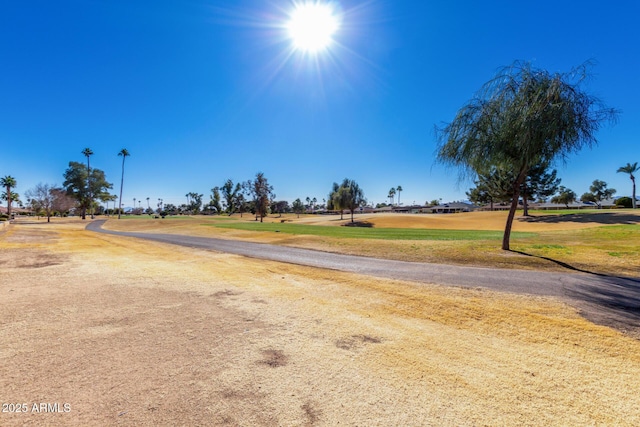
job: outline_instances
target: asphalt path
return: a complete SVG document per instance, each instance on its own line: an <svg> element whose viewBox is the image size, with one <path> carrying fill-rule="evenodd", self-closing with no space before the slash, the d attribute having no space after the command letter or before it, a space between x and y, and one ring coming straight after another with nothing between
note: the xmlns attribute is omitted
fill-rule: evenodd
<svg viewBox="0 0 640 427"><path fill-rule="evenodd" d="M290 247L250 242L183 235L111 231L103 229L104 219L88 223L87 230L114 235L138 238L164 243L239 255L254 258L340 271L350 272L377 277L470 288L486 288L502 292L558 297L579 309L583 316L597 323L614 327L640 339L640 279L585 273L564 273L524 270L499 269L399 261L347 255Z"/></svg>

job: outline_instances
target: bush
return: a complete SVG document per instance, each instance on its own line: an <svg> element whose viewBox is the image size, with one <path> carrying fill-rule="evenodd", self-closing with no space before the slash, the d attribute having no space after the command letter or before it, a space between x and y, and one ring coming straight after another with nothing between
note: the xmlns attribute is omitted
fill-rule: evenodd
<svg viewBox="0 0 640 427"><path fill-rule="evenodd" d="M633 207L632 200L630 197L620 197L615 201L615 205L618 207L625 208L631 208Z"/></svg>

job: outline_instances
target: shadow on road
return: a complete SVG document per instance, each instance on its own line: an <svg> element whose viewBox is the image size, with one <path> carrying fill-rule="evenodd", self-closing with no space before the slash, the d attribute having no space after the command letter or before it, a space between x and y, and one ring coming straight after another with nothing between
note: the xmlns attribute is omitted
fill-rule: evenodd
<svg viewBox="0 0 640 427"><path fill-rule="evenodd" d="M640 286L637 280L630 279L624 283L607 277L599 279L599 283L567 290L567 296L579 302L578 306L586 318L596 323L614 327L625 332L636 339L640 339Z"/></svg>

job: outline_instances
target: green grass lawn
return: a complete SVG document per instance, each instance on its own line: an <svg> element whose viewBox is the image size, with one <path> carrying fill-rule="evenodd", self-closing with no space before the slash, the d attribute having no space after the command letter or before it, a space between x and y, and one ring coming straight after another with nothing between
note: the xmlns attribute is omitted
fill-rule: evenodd
<svg viewBox="0 0 640 427"><path fill-rule="evenodd" d="M204 224L204 225L237 230L272 232L279 232L297 235L309 235L340 238L396 240L502 240L503 231L455 230L427 229L381 228L351 227L337 227L297 224L277 223L242 222L224 222L226 223ZM513 238L525 238L537 236L537 233L513 232Z"/></svg>

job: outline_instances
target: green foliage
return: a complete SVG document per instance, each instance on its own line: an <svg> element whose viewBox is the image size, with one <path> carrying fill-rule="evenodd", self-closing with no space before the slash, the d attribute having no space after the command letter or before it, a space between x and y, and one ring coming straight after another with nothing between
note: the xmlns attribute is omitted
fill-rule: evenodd
<svg viewBox="0 0 640 427"><path fill-rule="evenodd" d="M538 165L548 165L581 149L596 144L596 135L602 122L615 119L617 111L604 107L600 101L582 90L581 84L588 76L586 65L565 74L552 74L547 71L532 68L529 63L515 63L511 66L503 69L495 78L484 85L478 95L461 108L452 122L439 130L439 145L437 158L440 162L461 168L462 173L487 174L493 167L513 174L511 207L505 228L502 248L508 251L510 233L522 186L530 169Z"/></svg>
<svg viewBox="0 0 640 427"><path fill-rule="evenodd" d="M199 194L195 192L190 192L186 194L187 200L187 205L185 206L187 214L199 214L202 207L202 202L203 194Z"/></svg>
<svg viewBox="0 0 640 427"><path fill-rule="evenodd" d="M86 211L94 202L95 198L101 198L109 196L108 189L112 189L112 184L106 181L105 173L100 169L92 168L90 174L87 173L87 166L78 162L71 161L64 175L63 187L65 188L67 195L75 199L82 210L82 217L85 219Z"/></svg>
<svg viewBox="0 0 640 427"><path fill-rule="evenodd" d="M345 209L350 211L351 215L351 222L355 222L353 216L356 209L366 204L363 191L355 181L345 178L339 187L335 182L333 185L334 190L330 197L334 210L340 210L342 220L342 213ZM395 195L395 189L393 189Z"/></svg>
<svg viewBox="0 0 640 427"><path fill-rule="evenodd" d="M608 186L606 182L599 180L594 180L590 187L590 191L593 195L596 203L601 207L601 202L612 197L617 191L614 189L607 188Z"/></svg>
<svg viewBox="0 0 640 427"><path fill-rule="evenodd" d="M273 192L273 187L269 184L267 179L262 172L258 172L250 187L253 198L255 213L260 216L260 222L262 222L264 217L268 215L269 207L271 200L275 195Z"/></svg>
<svg viewBox="0 0 640 427"><path fill-rule="evenodd" d="M12 202L18 198L13 196L16 194L10 190L18 185L14 177L8 175L0 178L0 184L5 190L2 195L2 199L7 201L7 213L9 217L11 213Z"/></svg>
<svg viewBox="0 0 640 427"><path fill-rule="evenodd" d="M221 205L221 199L220 188L216 186L216 187L212 188L211 191L211 202L210 200L209 206L215 210L217 215L221 215L223 211L223 209ZM231 187L233 187L233 185L231 182Z"/></svg>
<svg viewBox="0 0 640 427"><path fill-rule="evenodd" d="M592 193L588 192L581 194L580 201L581 201L585 203L589 202L593 203L597 203L597 201L596 196Z"/></svg>
<svg viewBox="0 0 640 427"><path fill-rule="evenodd" d="M577 197L576 193L569 189L560 185L558 194L551 199L551 203L565 204L567 208L572 203L576 201Z"/></svg>
<svg viewBox="0 0 640 427"><path fill-rule="evenodd" d="M297 214L299 218L299 216L300 214L304 212L305 208L303 203L300 198L298 198L293 202L292 206L293 212Z"/></svg>
<svg viewBox="0 0 640 427"><path fill-rule="evenodd" d="M332 211L336 210L340 210L335 206L334 201L334 195L338 192L339 188L340 187L338 183L334 182L332 185L332 188L328 196L326 207L328 208L326 209Z"/></svg>
<svg viewBox="0 0 640 427"><path fill-rule="evenodd" d="M626 197L622 197L618 198L615 202L616 207L626 208L633 208L633 203L632 198L624 196Z"/></svg>

